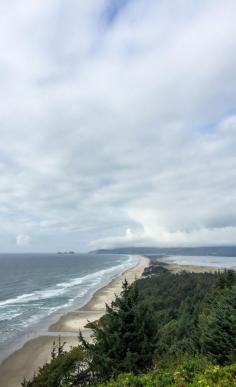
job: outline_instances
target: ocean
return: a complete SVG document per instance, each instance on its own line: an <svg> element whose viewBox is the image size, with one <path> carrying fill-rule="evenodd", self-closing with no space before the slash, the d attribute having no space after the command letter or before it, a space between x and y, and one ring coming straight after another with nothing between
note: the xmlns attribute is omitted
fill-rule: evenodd
<svg viewBox="0 0 236 387"><path fill-rule="evenodd" d="M138 256L132 256L112 254L0 254L0 361L29 339L39 334L47 334L47 329L50 324L56 321L60 316L68 311L82 306L89 300L96 290L106 285L115 277L138 263Z"/></svg>

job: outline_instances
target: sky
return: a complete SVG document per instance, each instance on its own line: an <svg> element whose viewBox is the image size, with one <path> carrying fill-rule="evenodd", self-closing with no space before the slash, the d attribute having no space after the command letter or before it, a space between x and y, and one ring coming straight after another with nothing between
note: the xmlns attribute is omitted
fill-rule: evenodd
<svg viewBox="0 0 236 387"><path fill-rule="evenodd" d="M117 246L187 246L236 244L236 1L232 0L85 0L46 0L0 0L0 252L50 252L62 250L84 251Z"/></svg>

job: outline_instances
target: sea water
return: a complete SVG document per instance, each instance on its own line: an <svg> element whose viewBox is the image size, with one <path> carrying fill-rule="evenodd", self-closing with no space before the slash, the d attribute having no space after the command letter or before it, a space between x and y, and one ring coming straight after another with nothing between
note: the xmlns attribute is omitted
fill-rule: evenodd
<svg viewBox="0 0 236 387"><path fill-rule="evenodd" d="M24 343L27 339L46 332L49 324L56 321L62 314L85 304L96 290L107 284L115 277L137 264L139 258L135 256L104 254L0 254L0 361L15 349Z"/></svg>

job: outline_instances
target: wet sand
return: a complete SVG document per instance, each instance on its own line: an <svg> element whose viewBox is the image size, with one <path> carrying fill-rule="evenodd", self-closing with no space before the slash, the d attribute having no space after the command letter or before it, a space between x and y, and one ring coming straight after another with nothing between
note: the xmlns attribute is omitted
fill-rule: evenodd
<svg viewBox="0 0 236 387"><path fill-rule="evenodd" d="M66 314L56 323L50 326L49 331L55 335L41 336L27 342L22 348L15 352L4 361L0 367L0 387L20 387L24 377L29 380L37 372L38 368L50 360L53 341L57 339L57 332L61 337L61 341L66 343L65 349L69 349L78 344L78 333L80 329L85 337L89 338L91 331L85 327L88 321L95 321L101 317L105 312L105 305L110 303L115 299L115 294L119 295L121 291L123 282L125 278L130 283L141 276L144 270L149 264L149 259L141 256L138 264L134 267L128 270L118 277L114 279L106 286L100 289L94 294L92 298L85 306L78 310Z"/></svg>

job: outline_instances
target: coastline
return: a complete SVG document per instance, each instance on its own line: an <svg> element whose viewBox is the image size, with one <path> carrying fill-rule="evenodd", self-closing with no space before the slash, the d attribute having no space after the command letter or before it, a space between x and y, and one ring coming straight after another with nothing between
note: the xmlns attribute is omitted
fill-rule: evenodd
<svg viewBox="0 0 236 387"><path fill-rule="evenodd" d="M50 360L53 342L60 334L62 342L66 341L65 349L68 350L72 347L78 345L78 332L80 329L85 337L89 338L91 330L85 327L88 321L94 321L98 319L105 313L106 307L106 303L109 304L114 300L116 294L119 295L122 289L122 284L125 278L131 284L136 278L140 278L144 270L149 264L150 260L146 257L140 256L139 262L133 267L129 269L112 279L110 283L96 291L88 303L81 308L71 312L67 313L63 316L55 323L48 328L49 336L40 336L26 342L23 347L16 351L6 359L3 362L0 366L0 387L20 387L25 376L28 380L33 376L37 369Z"/></svg>

